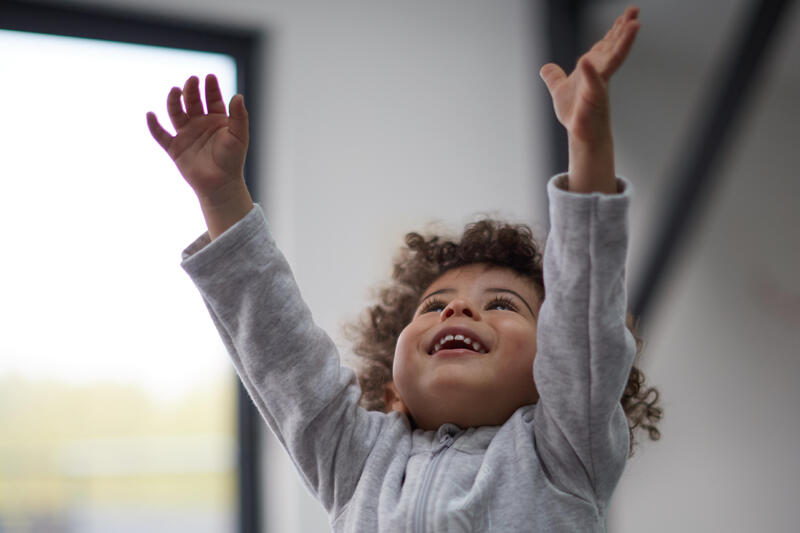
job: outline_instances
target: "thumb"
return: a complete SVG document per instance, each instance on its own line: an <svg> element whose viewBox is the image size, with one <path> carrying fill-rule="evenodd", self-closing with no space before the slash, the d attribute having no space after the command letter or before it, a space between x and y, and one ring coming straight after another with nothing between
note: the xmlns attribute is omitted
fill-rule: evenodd
<svg viewBox="0 0 800 533"><path fill-rule="evenodd" d="M232 134L241 140L246 143L249 135L249 127L248 114L244 104L244 97L240 94L232 96L229 106L229 128Z"/></svg>
<svg viewBox="0 0 800 533"><path fill-rule="evenodd" d="M546 85L548 90L551 94L556 85L558 85L560 81L566 78L566 74L561 67L554 63L547 63L539 71L540 76Z"/></svg>

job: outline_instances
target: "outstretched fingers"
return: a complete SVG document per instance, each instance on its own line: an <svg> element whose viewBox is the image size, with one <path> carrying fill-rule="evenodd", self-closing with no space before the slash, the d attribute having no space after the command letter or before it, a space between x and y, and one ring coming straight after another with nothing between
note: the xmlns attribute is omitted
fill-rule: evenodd
<svg viewBox="0 0 800 533"><path fill-rule="evenodd" d="M619 33L619 29L623 24L625 13L617 18L612 26L598 43L600 45L605 47L615 40Z"/></svg>
<svg viewBox="0 0 800 533"><path fill-rule="evenodd" d="M205 130L209 133L208 124L219 124L220 115L226 115L226 107L223 101L218 81L212 73L205 78L205 96L209 114L218 115L210 122L199 117L206 117L200 93L198 77L192 76L187 80L183 88L173 87L167 95L167 113L178 135L174 136L164 129L153 112L147 112L147 122L151 135L168 153L176 138L181 136L184 130L191 121L198 126L192 128L195 133ZM247 146L249 134L248 115L241 95L235 95L230 103L230 114L227 121L228 131Z"/></svg>
<svg viewBox="0 0 800 533"><path fill-rule="evenodd" d="M625 60L631 49L640 25L637 20L626 24L610 52L608 60L602 74L607 80L618 69Z"/></svg>
<svg viewBox="0 0 800 533"><path fill-rule="evenodd" d="M626 24L630 21L638 18L639 10L636 6L630 6L617 18L611 32L612 39L617 40L625 30Z"/></svg>
<svg viewBox="0 0 800 533"><path fill-rule="evenodd" d="M593 48L589 54L595 57L595 66L603 78L608 81L625 60L633 44L640 25L637 19L639 11L637 7L628 7L623 14L618 17L612 27L603 38Z"/></svg>
<svg viewBox="0 0 800 533"><path fill-rule="evenodd" d="M181 101L182 90L177 87L173 87L168 94L167 99L167 111L171 122L176 131L183 127L187 123L189 119L183 108Z"/></svg>
<svg viewBox="0 0 800 533"><path fill-rule="evenodd" d="M237 138L246 145L248 141L249 131L249 126L248 115L244 103L244 99L242 95L238 94L233 96L230 102L230 114L228 124L229 131Z"/></svg>
<svg viewBox="0 0 800 533"><path fill-rule="evenodd" d="M185 83L183 91L183 97L186 108L186 112L189 117L200 116L204 115L205 113L199 90L199 79L195 76L191 76Z"/></svg>
<svg viewBox="0 0 800 533"><path fill-rule="evenodd" d="M225 104L222 98L222 95L217 78L212 74L206 75L205 84L205 89L206 103L209 113L217 113L226 114L226 109Z"/></svg>
<svg viewBox="0 0 800 533"><path fill-rule="evenodd" d="M154 112L148 112L146 116L148 128L151 134L158 144L167 152L173 141L174 137L167 132L160 124Z"/></svg>

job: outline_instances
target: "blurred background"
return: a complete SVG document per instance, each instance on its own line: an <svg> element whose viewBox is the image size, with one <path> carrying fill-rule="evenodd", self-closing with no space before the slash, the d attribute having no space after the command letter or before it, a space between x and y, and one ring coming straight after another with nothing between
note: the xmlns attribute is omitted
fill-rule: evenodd
<svg viewBox="0 0 800 533"><path fill-rule="evenodd" d="M328 518L303 485L283 450L239 396L235 377L200 297L179 267L181 250L206 229L192 192L146 130L144 113L152 109L165 121L165 94L192 74L217 73L226 97L244 91L254 121L248 177L318 323L334 337L347 361L349 346L340 330L370 302L370 289L390 275L391 259L406 232L432 227L456 230L483 212L531 224L542 238L547 233L546 179L563 168L565 147L537 69L553 59L569 68L628 5L621 2L444 0L433 2L270 0L65 0L58 3L0 2L1 100L6 103L0 163L6 200L0 214L5 254L0 277L3 333L0 337L0 532L168 531L328 531ZM641 316L645 348L640 365L661 393L665 414L660 442L642 440L616 491L608 522L609 531L797 532L800 483L800 387L800 265L798 160L800 109L800 13L792 1L640 1L642 28L628 60L612 81L612 108L618 173L633 182L628 273L630 307Z"/></svg>

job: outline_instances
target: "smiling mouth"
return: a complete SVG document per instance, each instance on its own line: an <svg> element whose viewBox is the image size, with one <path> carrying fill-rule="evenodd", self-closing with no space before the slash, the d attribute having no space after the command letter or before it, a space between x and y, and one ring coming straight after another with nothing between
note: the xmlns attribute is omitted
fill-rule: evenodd
<svg viewBox="0 0 800 533"><path fill-rule="evenodd" d="M441 351L445 351L452 352L457 351L460 353L470 352L482 354L487 354L486 349L481 345L479 341L471 339L471 338L461 334L447 334L434 344L429 355L434 355Z"/></svg>

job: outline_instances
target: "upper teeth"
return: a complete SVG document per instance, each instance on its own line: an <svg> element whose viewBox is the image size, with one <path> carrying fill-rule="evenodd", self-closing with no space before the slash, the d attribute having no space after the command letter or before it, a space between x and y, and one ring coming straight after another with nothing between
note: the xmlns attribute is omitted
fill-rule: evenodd
<svg viewBox="0 0 800 533"><path fill-rule="evenodd" d="M487 353L480 343L469 338L461 334L452 335L448 334L442 338L437 341L434 346L432 353L438 352L440 350L442 345L454 340L462 341L468 345L471 345L474 350L479 353L483 354Z"/></svg>

